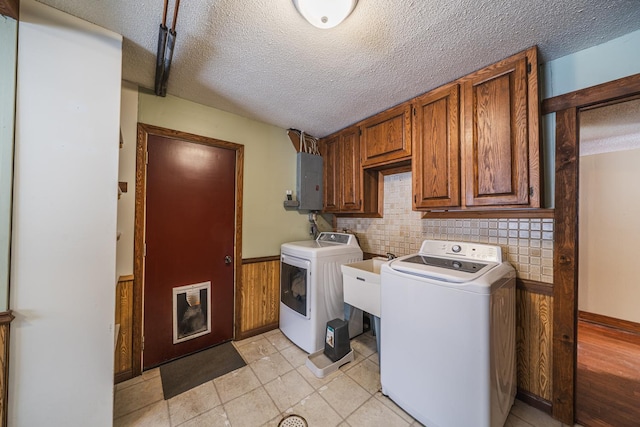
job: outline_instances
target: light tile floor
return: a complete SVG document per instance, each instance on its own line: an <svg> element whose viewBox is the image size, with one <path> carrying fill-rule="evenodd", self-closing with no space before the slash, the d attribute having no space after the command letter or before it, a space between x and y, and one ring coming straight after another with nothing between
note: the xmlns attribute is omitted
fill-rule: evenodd
<svg viewBox="0 0 640 427"><path fill-rule="evenodd" d="M305 365L307 354L292 343L277 329L264 334L233 343L248 365L244 367L208 382L168 400L164 400L159 369L148 370L143 375L117 385L115 389L114 426L188 427L203 426L211 427L222 426L242 427L271 426L276 427L284 416L294 413L304 417L311 427L338 426L342 427L399 426L420 426L420 424L380 392L379 360L374 337L368 332L351 341L356 360L343 366L337 371L322 379L317 378ZM564 425L542 412L516 400L505 427L561 427Z"/></svg>

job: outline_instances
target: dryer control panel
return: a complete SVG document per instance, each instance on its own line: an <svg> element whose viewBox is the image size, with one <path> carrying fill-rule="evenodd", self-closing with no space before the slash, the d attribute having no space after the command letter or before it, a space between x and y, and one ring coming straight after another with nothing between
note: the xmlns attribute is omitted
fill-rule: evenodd
<svg viewBox="0 0 640 427"><path fill-rule="evenodd" d="M315 239L319 242L327 242L341 244L350 244L357 243L354 235L348 233L328 232L321 232L319 236Z"/></svg>

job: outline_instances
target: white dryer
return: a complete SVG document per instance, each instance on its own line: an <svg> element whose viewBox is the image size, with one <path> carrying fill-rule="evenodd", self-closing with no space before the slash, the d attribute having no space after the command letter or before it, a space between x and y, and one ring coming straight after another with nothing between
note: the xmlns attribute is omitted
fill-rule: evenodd
<svg viewBox="0 0 640 427"><path fill-rule="evenodd" d="M471 243L425 240L418 254L400 257L381 267L381 378L382 392L422 423L431 427L503 427L515 398L516 386L515 319L516 297L514 268L507 262L503 262L501 247Z"/></svg>
<svg viewBox="0 0 640 427"><path fill-rule="evenodd" d="M344 303L341 265L363 260L363 253L354 235L345 233L321 232L315 240L300 241L281 244L281 275L279 327L286 336L299 347L310 354L324 349L326 323L336 318L349 320L349 337L362 333L362 310L352 308Z"/></svg>

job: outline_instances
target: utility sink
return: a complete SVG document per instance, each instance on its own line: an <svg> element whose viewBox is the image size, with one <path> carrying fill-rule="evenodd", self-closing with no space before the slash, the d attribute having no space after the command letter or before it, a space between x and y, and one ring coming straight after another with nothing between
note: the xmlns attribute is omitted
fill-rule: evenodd
<svg viewBox="0 0 640 427"><path fill-rule="evenodd" d="M381 293L380 266L388 261L384 258L373 258L366 260L342 265L341 269L343 276L344 302L369 313L380 318L380 303Z"/></svg>

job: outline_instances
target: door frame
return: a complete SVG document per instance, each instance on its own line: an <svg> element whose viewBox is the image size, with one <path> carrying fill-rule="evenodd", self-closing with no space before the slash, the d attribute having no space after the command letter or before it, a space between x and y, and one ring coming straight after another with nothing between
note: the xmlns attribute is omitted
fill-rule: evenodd
<svg viewBox="0 0 640 427"><path fill-rule="evenodd" d="M137 124L136 161L135 208L134 233L134 269L133 292L132 332L132 375L136 376L142 373L143 330L144 274L144 262L146 203L147 149L147 143L149 135L171 138L193 143L234 150L236 154L235 205L234 266L234 313L233 340L239 335L240 323L238 317L241 311L239 305L240 299L237 291L241 288L242 274L242 229L244 145L141 123Z"/></svg>
<svg viewBox="0 0 640 427"><path fill-rule="evenodd" d="M578 243L579 161L579 111L630 100L640 97L640 73L630 76L544 100L542 104L542 114L556 113L555 184L554 235L553 339L552 416L566 424L573 425L575 416L575 384L577 351Z"/></svg>

